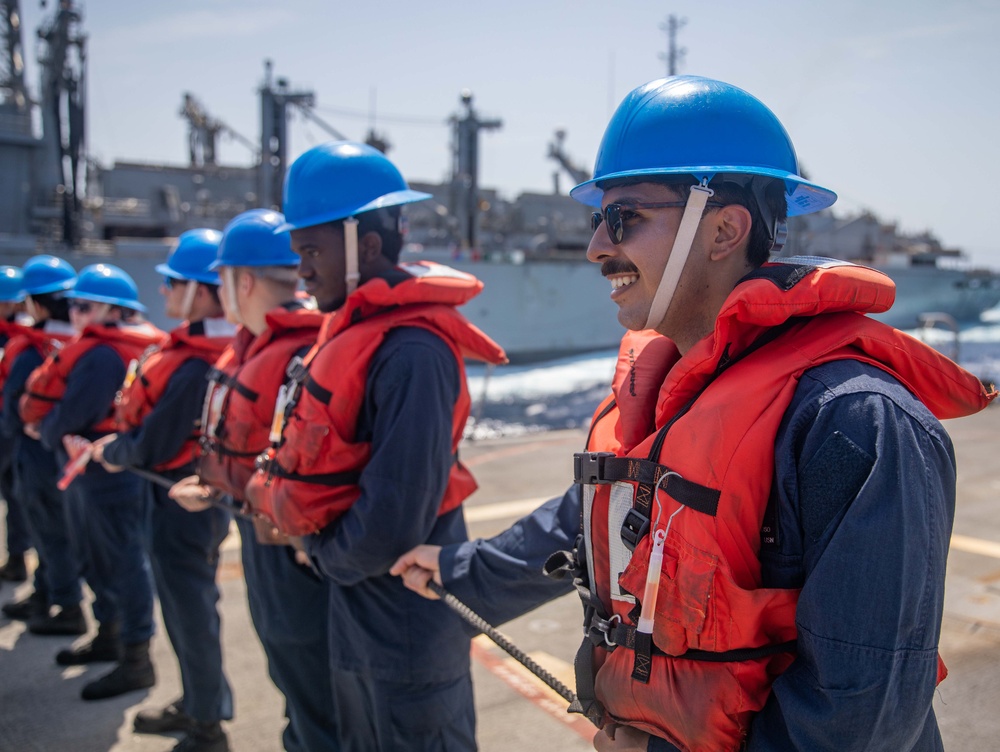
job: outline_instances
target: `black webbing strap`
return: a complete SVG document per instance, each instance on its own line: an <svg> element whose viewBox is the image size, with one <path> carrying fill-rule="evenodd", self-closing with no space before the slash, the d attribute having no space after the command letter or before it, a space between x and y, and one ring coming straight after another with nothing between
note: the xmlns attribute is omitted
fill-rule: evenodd
<svg viewBox="0 0 1000 752"><path fill-rule="evenodd" d="M635 506L648 517L652 502L652 490L659 482L661 489L665 490L669 496L680 503L697 511L712 516L716 515L721 494L719 491L683 478L675 473L668 475L670 469L660 464L640 459L621 457L605 459L603 477L608 482L622 480L633 481L648 487L649 492L642 500L644 505L640 506L640 499L637 495ZM665 474L667 479L660 482Z"/></svg>
<svg viewBox="0 0 1000 752"><path fill-rule="evenodd" d="M259 397L259 394L242 383L233 376L227 374L219 369L212 367L207 374L206 379L228 388L232 389L251 402L256 402Z"/></svg>
<svg viewBox="0 0 1000 752"><path fill-rule="evenodd" d="M220 456L225 457L242 458L257 457L261 452L238 452L227 448L220 442L216 441L208 445L208 451L212 452Z"/></svg>
<svg viewBox="0 0 1000 752"><path fill-rule="evenodd" d="M316 474L305 475L287 471L277 462L271 461L268 470L271 475L290 480L325 486L342 486L357 485L361 475L359 471L349 471L336 473Z"/></svg>
<svg viewBox="0 0 1000 752"><path fill-rule="evenodd" d="M311 376L306 376L303 384L303 388L316 399L325 405L329 404L332 397L332 392L324 388L314 381Z"/></svg>
<svg viewBox="0 0 1000 752"><path fill-rule="evenodd" d="M793 640L754 648L742 648L725 651L709 651L697 649L690 649L678 656L670 656L654 644L651 644L650 654L680 659L707 662L741 662L760 659L781 653L794 653L797 648L797 641ZM636 651L642 642L651 641L651 635L638 632L635 626L618 623L609 630L610 637L619 646Z"/></svg>
<svg viewBox="0 0 1000 752"><path fill-rule="evenodd" d="M574 670L576 682L576 701L570 704L567 712L582 714L598 728L602 727L605 714L605 710L596 697L595 685L594 654L593 643L587 639L583 639L574 661Z"/></svg>
<svg viewBox="0 0 1000 752"><path fill-rule="evenodd" d="M23 392L29 397L41 401L55 403L61 401L61 397L51 397L34 392L30 391Z"/></svg>

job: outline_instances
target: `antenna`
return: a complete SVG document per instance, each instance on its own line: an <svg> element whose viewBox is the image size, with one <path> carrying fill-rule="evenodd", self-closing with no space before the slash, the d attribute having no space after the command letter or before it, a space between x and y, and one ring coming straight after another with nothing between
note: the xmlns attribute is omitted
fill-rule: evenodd
<svg viewBox="0 0 1000 752"><path fill-rule="evenodd" d="M658 54L661 59L667 62L667 76L673 76L677 74L678 68L686 54L686 48L677 48L676 41L677 32L686 25L687 19L679 19L676 15L670 14L664 23L659 24L660 30L666 32L668 45L667 52Z"/></svg>

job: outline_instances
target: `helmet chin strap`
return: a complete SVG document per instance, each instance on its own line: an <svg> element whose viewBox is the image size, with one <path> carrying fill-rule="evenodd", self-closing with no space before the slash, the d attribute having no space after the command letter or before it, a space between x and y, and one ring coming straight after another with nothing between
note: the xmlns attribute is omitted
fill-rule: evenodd
<svg viewBox="0 0 1000 752"><path fill-rule="evenodd" d="M707 187L707 178L702 184L691 187L684 212L667 263L650 307L645 328L654 329L663 321L673 297L675 290L689 254L708 199L715 194L713 190Z"/></svg>
<svg viewBox="0 0 1000 752"><path fill-rule="evenodd" d="M345 242L345 278L347 295L351 294L357 288L360 277L359 271L357 219L353 217L345 218L343 223Z"/></svg>
<svg viewBox="0 0 1000 752"><path fill-rule="evenodd" d="M226 301L226 307L228 311L236 320L240 324L244 323L238 300L235 282L235 272L233 267L225 266L220 269L220 274L223 279L223 291Z"/></svg>
<svg viewBox="0 0 1000 752"><path fill-rule="evenodd" d="M185 287L185 291L181 307L182 319L187 320L190 316L197 290L198 282L195 280L188 280Z"/></svg>

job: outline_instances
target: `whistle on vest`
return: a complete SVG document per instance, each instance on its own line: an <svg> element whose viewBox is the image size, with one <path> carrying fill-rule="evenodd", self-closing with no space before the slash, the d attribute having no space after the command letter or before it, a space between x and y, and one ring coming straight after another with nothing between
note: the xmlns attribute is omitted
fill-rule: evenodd
<svg viewBox="0 0 1000 752"><path fill-rule="evenodd" d="M640 615L636 628L638 632L652 635L655 617L655 609L662 566L664 545L666 534L666 530L656 530L653 535L653 541L648 566Z"/></svg>

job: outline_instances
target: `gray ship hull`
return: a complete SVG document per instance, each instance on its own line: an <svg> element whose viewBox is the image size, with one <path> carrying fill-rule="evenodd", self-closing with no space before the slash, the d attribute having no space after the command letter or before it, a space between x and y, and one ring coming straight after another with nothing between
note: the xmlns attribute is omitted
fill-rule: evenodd
<svg viewBox="0 0 1000 752"><path fill-rule="evenodd" d="M484 291L461 309L468 319L503 346L512 362L536 362L576 353L616 348L625 329L617 321L617 306L610 300L611 287L594 264L584 261L479 261L451 258L449 253L430 251L418 254L404 254L404 260L431 259L473 275L484 283ZM920 313L946 313L961 323L977 321L981 312L1000 303L1000 277L923 265L914 267L883 269L897 284L896 302L889 311L874 317L903 330L917 327ZM136 280L142 301L149 307L149 320L167 330L178 323L165 317L158 289L162 280L153 267L166 259L170 246L163 241L118 241L108 253L53 251L78 268L103 261L120 266ZM27 245L17 246L0 242L0 263L21 265L38 251Z"/></svg>

